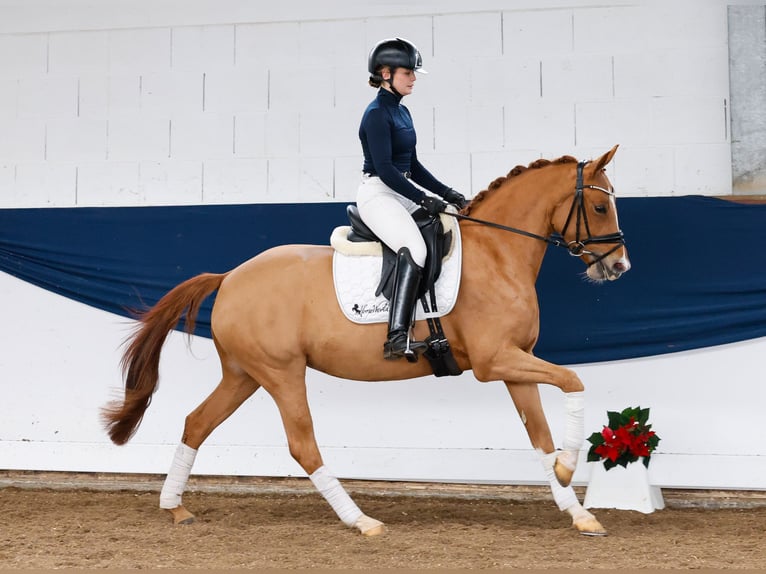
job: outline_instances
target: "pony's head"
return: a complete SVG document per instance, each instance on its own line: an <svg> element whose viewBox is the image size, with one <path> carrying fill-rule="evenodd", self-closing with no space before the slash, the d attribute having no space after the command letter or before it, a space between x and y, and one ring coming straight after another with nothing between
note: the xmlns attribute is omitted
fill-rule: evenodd
<svg viewBox="0 0 766 574"><path fill-rule="evenodd" d="M598 282L615 280L630 269L630 263L619 226L615 198L614 189L605 172L605 168L615 155L617 145L597 159L590 162L577 162L573 198L571 202L565 201L558 206L553 216L554 229L562 236L571 254L580 258L588 265L586 273L589 279Z"/></svg>

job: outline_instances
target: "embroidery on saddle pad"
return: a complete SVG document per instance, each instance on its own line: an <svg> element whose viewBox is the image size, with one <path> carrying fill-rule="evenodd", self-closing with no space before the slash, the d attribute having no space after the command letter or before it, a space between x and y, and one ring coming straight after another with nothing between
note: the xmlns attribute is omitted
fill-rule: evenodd
<svg viewBox="0 0 766 574"><path fill-rule="evenodd" d="M365 324L388 322L389 301L381 295L375 297L375 292L381 278L382 250L381 244L376 242L351 242L346 239L350 226L340 226L333 231L330 242L334 249L333 264L333 275L336 294L339 305L345 316L354 323ZM435 316L444 316L451 311L456 300L460 282L462 253L460 231L455 219L448 216L441 216L446 231L453 231L453 239L449 252L444 256L441 274L435 285L435 292L439 309ZM427 318L419 301L417 302L416 321Z"/></svg>

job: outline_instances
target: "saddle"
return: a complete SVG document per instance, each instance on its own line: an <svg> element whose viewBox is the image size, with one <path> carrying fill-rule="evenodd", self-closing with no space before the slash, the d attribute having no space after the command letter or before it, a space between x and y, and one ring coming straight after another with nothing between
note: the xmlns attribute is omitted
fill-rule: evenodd
<svg viewBox="0 0 766 574"><path fill-rule="evenodd" d="M431 218L425 210L419 209L412 215L424 238L427 249L427 255L419 291L418 298L422 297L431 290L441 274L442 264L445 255L449 253L453 240L451 231L446 232L440 218ZM347 214L351 228L346 238L351 242L380 242L382 249L382 265L380 282L374 295L382 295L389 301L393 292L394 272L396 261L396 253L380 241L373 231L362 221L356 205L347 205Z"/></svg>
<svg viewBox="0 0 766 574"><path fill-rule="evenodd" d="M445 231L440 217L432 217L422 208L413 213L413 217L423 236L427 249L427 255L418 295L427 318L430 334L425 340L423 354L429 362L436 377L462 374L455 360L439 319L436 315L437 307L434 285L440 276L444 257L449 253L453 243L452 231ZM347 211L350 227L346 239L353 243L364 243L375 242L380 244L382 249L381 278L374 295L382 295L389 301L393 292L395 275L396 253L385 245L362 220L355 204L347 205Z"/></svg>

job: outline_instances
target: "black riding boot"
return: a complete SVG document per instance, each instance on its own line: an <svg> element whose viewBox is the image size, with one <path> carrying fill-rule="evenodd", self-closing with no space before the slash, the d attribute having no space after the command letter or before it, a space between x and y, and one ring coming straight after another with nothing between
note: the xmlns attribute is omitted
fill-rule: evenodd
<svg viewBox="0 0 766 574"><path fill-rule="evenodd" d="M394 360L404 357L410 362L417 362L418 358L415 348L423 346L423 343L409 341L409 334L413 322L415 306L422 273L422 269L413 261L408 248L404 247L398 251L395 271L394 286L389 307L388 334L388 339L384 345L384 359Z"/></svg>

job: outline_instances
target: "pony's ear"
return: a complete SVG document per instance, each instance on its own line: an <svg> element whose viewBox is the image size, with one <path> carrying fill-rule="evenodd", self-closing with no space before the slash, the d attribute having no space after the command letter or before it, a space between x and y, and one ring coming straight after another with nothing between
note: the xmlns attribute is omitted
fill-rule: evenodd
<svg viewBox="0 0 766 574"><path fill-rule="evenodd" d="M618 143L610 150L593 162L595 166L594 172L597 172L601 170L611 161L615 154L619 145Z"/></svg>

